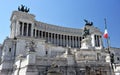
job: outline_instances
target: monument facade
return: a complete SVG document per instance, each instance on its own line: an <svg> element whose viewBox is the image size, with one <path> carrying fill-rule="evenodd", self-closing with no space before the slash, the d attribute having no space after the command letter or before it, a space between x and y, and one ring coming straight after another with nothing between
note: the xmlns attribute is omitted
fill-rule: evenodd
<svg viewBox="0 0 120 75"><path fill-rule="evenodd" d="M83 28L79 29L63 27L55 25L53 25L41 22L35 20L35 15L28 13L30 9L26 9L26 11L23 10L22 6L20 9L19 7L19 11L13 11L11 18L10 17L11 23L11 27L10 25L11 30L10 37L7 37L4 41L2 45L0 45L0 57L1 55L0 64L0 75L51 75L49 74L58 75L108 75L113 75L113 70L109 61L111 59L108 57L106 62L106 59L107 55L109 55L107 51L104 49L103 44L102 37L103 33L96 27L94 27L92 21L90 24L86 19L85 21L86 23Z"/></svg>

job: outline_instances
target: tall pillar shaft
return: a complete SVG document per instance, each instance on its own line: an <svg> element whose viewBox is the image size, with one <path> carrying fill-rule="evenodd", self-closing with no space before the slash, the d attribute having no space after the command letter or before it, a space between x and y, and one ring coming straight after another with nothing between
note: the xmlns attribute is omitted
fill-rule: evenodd
<svg viewBox="0 0 120 75"><path fill-rule="evenodd" d="M66 36L66 47L68 44L68 36Z"/></svg>
<svg viewBox="0 0 120 75"><path fill-rule="evenodd" d="M74 47L74 36L72 36L72 47Z"/></svg>
<svg viewBox="0 0 120 75"><path fill-rule="evenodd" d="M22 31L23 23L21 21L19 24L20 28L19 32L20 30L20 34L18 35L22 35Z"/></svg>
<svg viewBox="0 0 120 75"><path fill-rule="evenodd" d="M28 30L29 26L28 23L26 23L27 27L26 37L27 35L28 37Z"/></svg>
<svg viewBox="0 0 120 75"><path fill-rule="evenodd" d="M53 37L54 43L56 46L56 37L54 33L53 35L54 39Z"/></svg>
<svg viewBox="0 0 120 75"><path fill-rule="evenodd" d="M36 34L37 30L35 28L35 36L36 38Z"/></svg>
<svg viewBox="0 0 120 75"><path fill-rule="evenodd" d="M62 46L62 35L60 35L60 46Z"/></svg>
<svg viewBox="0 0 120 75"><path fill-rule="evenodd" d="M57 47L59 44L59 35L57 33Z"/></svg>
<svg viewBox="0 0 120 75"><path fill-rule="evenodd" d="M92 41L90 42L92 42L92 46L95 47L95 41L96 43L95 36L93 33L91 36L92 37Z"/></svg>
<svg viewBox="0 0 120 75"><path fill-rule="evenodd" d="M72 44L71 41L72 41L71 38L73 37L69 36L69 44L70 48Z"/></svg>
<svg viewBox="0 0 120 75"><path fill-rule="evenodd" d="M43 31L41 31L41 38L43 38Z"/></svg>
<svg viewBox="0 0 120 75"><path fill-rule="evenodd" d="M77 36L75 36L75 46L77 49Z"/></svg>
<svg viewBox="0 0 120 75"><path fill-rule="evenodd" d="M51 44L52 42L52 32L51 35L51 39L50 37L51 40Z"/></svg>
<svg viewBox="0 0 120 75"><path fill-rule="evenodd" d="M22 25L22 37L24 33L24 22Z"/></svg>
<svg viewBox="0 0 120 75"><path fill-rule="evenodd" d="M18 20L15 26L16 28L16 36L20 35L20 26ZM16 27L16 25L17 25L17 26Z"/></svg>
<svg viewBox="0 0 120 75"><path fill-rule="evenodd" d="M33 36L33 24L31 22L31 34L30 32L32 38Z"/></svg>
<svg viewBox="0 0 120 75"><path fill-rule="evenodd" d="M101 36L99 36L100 46L101 49L103 46L102 40Z"/></svg>

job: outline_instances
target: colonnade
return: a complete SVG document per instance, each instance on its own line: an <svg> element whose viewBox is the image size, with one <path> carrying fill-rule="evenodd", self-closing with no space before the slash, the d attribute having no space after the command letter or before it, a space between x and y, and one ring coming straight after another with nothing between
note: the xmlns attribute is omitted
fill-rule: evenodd
<svg viewBox="0 0 120 75"><path fill-rule="evenodd" d="M36 29L32 29L32 24L30 23L19 22L20 26L20 35L25 36L31 36L32 37L45 39L46 41L51 43L57 46L61 46L65 47L68 46L72 48L80 48L81 46L81 42L83 38L82 36L75 36L64 34L61 33L61 34L56 33L52 32L48 32ZM100 35L94 35L94 41L95 47L99 47L102 46L102 40Z"/></svg>
<svg viewBox="0 0 120 75"><path fill-rule="evenodd" d="M19 22L20 26L20 35L25 36L31 36L32 29L30 28L32 27L31 23L27 23Z"/></svg>
<svg viewBox="0 0 120 75"><path fill-rule="evenodd" d="M39 30L35 29L33 29L33 37L39 38L43 38L44 39L48 42L49 42L57 46L61 46L65 47L68 46L74 48L80 48L81 47L81 43L82 37L80 36L74 36L61 34L53 33Z"/></svg>
<svg viewBox="0 0 120 75"><path fill-rule="evenodd" d="M102 46L102 40L100 35L94 35L95 47L99 47Z"/></svg>

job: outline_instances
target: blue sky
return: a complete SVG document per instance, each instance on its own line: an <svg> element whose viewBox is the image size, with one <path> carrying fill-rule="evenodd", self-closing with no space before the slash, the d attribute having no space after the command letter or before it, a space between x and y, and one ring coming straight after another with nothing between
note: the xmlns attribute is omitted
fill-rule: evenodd
<svg viewBox="0 0 120 75"><path fill-rule="evenodd" d="M108 19L107 20L108 31L110 38L111 46L114 47L119 47L120 49L120 0L0 0L0 11L1 9L0 16L0 43L2 43L5 38L10 35L10 19L12 12L12 11L17 10L18 6L22 5L21 4L25 5L30 8L30 13L36 15L36 20L39 21L45 22L51 24L67 27L76 28L81 28L83 27L85 23L83 20L84 19L86 19L93 22L94 24L94 26L98 27L103 33L104 31L104 18Z"/></svg>

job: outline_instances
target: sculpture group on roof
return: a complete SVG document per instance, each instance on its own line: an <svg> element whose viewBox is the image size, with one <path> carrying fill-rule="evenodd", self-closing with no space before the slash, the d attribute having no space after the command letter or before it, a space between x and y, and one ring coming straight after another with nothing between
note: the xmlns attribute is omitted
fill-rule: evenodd
<svg viewBox="0 0 120 75"><path fill-rule="evenodd" d="M87 23L84 25L92 26L93 24L93 22L89 22L89 21L85 19L83 20Z"/></svg>
<svg viewBox="0 0 120 75"><path fill-rule="evenodd" d="M20 11L28 13L30 9L30 8L25 7L25 5L22 5L18 7L18 11Z"/></svg>

